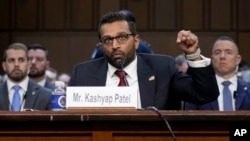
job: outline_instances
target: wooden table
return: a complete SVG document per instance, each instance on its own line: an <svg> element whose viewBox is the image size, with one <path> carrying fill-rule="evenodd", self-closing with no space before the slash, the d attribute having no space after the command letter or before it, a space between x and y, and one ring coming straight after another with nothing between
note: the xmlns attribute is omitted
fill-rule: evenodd
<svg viewBox="0 0 250 141"><path fill-rule="evenodd" d="M152 141L173 141L172 137L165 123L155 111L140 111L132 109L82 109L80 110L52 111L40 111L18 112L0 111L0 140L9 141L38 141L42 140L51 141ZM248 111L225 112L211 111L159 111L168 121L178 141L229 141L229 132L231 126L241 124L250 125L250 112Z"/></svg>

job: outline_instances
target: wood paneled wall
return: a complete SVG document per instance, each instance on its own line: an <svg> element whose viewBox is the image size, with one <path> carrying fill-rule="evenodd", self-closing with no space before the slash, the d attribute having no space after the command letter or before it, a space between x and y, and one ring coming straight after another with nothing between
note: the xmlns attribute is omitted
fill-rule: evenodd
<svg viewBox="0 0 250 141"><path fill-rule="evenodd" d="M177 32L182 29L188 29L193 31L199 36L200 45L202 49L202 55L210 56L211 45L218 36L226 35L234 38L239 45L243 59L250 62L248 43L250 36L250 15L249 0L0 0L0 52L2 56L5 47L14 42L22 42L26 44L37 43L43 44L49 49L51 66L55 68L60 72L70 72L73 66L78 63L84 61L89 60L96 43L98 42L97 33L97 28L99 20L105 12L126 9L130 10L135 14L138 31L142 38L150 43L155 53L166 54L174 56L181 52L176 48L175 40Z"/></svg>

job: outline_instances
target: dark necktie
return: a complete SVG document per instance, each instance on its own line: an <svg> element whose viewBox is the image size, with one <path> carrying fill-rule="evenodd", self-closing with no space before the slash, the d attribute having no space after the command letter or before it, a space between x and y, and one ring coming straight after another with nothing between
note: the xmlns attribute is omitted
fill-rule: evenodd
<svg viewBox="0 0 250 141"><path fill-rule="evenodd" d="M15 89L14 94L12 100L11 110L14 111L20 111L20 105L21 107L20 100L21 102L20 98L21 100L19 93L20 86L16 85L14 86L13 87L14 91Z"/></svg>
<svg viewBox="0 0 250 141"><path fill-rule="evenodd" d="M229 85L232 83L229 81L226 81L222 82L222 83L224 87L223 90L223 100L224 106L223 104L224 108L224 111L231 111L233 110L232 99L231 92L229 88Z"/></svg>
<svg viewBox="0 0 250 141"><path fill-rule="evenodd" d="M120 78L120 82L119 82L118 86L127 86L126 79L126 72L125 72L122 70L116 70L115 74Z"/></svg>

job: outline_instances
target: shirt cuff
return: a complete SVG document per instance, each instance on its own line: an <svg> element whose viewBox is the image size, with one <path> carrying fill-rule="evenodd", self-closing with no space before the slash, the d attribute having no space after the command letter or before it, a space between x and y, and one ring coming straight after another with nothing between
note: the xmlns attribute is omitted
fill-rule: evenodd
<svg viewBox="0 0 250 141"><path fill-rule="evenodd" d="M211 59L206 57L202 55L201 56L202 60L196 61L191 61L187 60L189 66L193 68L207 67L208 66L211 64Z"/></svg>

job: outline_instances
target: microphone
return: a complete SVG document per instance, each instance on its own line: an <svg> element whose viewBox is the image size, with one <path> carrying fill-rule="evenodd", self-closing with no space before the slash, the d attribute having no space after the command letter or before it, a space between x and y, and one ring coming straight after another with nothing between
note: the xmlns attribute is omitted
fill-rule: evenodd
<svg viewBox="0 0 250 141"><path fill-rule="evenodd" d="M128 82L126 78L126 74L124 70L124 66L125 62L124 60L121 60L119 63L121 71L124 73L124 80L126 84L126 86L129 86Z"/></svg>
<svg viewBox="0 0 250 141"><path fill-rule="evenodd" d="M160 118L164 121L167 126L167 127L171 134L173 139L173 141L177 141L172 129L166 118L162 115L156 107L152 106L148 107L147 107L143 110L150 110L156 112Z"/></svg>
<svg viewBox="0 0 250 141"><path fill-rule="evenodd" d="M22 105L20 105L24 108L20 111L39 111L31 108L25 108L24 105L25 107L24 103L25 105L24 101L26 101L27 95L27 91L25 91L23 96ZM34 93L34 92L35 91L31 92Z"/></svg>
<svg viewBox="0 0 250 141"><path fill-rule="evenodd" d="M26 90L23 95L23 100L26 99L27 95L26 93L28 92Z"/></svg>
<svg viewBox="0 0 250 141"><path fill-rule="evenodd" d="M234 91L233 93L233 97L235 100L238 95L237 91Z"/></svg>
<svg viewBox="0 0 250 141"><path fill-rule="evenodd" d="M24 105L27 97L27 91L24 92L24 94L23 94L23 99L22 99L21 107L23 107L24 108L25 105ZM22 109L22 108L21 109Z"/></svg>

